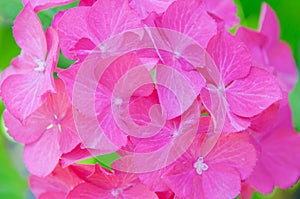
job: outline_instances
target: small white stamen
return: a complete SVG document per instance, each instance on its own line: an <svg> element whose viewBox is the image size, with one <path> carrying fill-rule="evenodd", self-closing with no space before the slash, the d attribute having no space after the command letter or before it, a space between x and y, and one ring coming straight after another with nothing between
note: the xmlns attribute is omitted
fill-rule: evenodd
<svg viewBox="0 0 300 199"><path fill-rule="evenodd" d="M49 125L45 128L48 130L54 127L54 125L52 124Z"/></svg>
<svg viewBox="0 0 300 199"><path fill-rule="evenodd" d="M57 124L57 125L59 132L62 132L62 129L60 124Z"/></svg>
<svg viewBox="0 0 300 199"><path fill-rule="evenodd" d="M193 163L195 164L193 165L196 170L196 172L200 175L209 168L207 164L203 162L205 161L204 160L203 157L199 157L197 161L198 162Z"/></svg>
<svg viewBox="0 0 300 199"><path fill-rule="evenodd" d="M100 47L100 51L102 52L106 52L106 46L103 44L101 44Z"/></svg>
<svg viewBox="0 0 300 199"><path fill-rule="evenodd" d="M175 54L175 58L179 59L181 56L181 54L179 52L175 51L174 54Z"/></svg>
<svg viewBox="0 0 300 199"><path fill-rule="evenodd" d="M175 130L172 135L172 137L176 137L180 135L180 132L177 130Z"/></svg>
<svg viewBox="0 0 300 199"><path fill-rule="evenodd" d="M122 189L112 189L111 192L111 194L115 197L119 196L123 191Z"/></svg>
<svg viewBox="0 0 300 199"><path fill-rule="evenodd" d="M45 67L46 63L45 62L38 59L35 61L38 65L39 66L33 69L36 71L41 71L41 72L45 70Z"/></svg>
<svg viewBox="0 0 300 199"><path fill-rule="evenodd" d="M114 102L116 105L121 105L123 102L124 101L120 98L116 98Z"/></svg>

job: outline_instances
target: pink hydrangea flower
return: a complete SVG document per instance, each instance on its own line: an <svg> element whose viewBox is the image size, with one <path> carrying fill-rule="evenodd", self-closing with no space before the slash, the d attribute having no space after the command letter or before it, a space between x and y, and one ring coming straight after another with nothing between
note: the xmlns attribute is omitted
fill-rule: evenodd
<svg viewBox="0 0 300 199"><path fill-rule="evenodd" d="M250 50L253 60L254 64L261 67L266 68L276 76L280 84L281 88L285 91L289 92L293 89L298 78L298 74L296 64L293 58L292 52L290 48L286 42L280 40L280 29L278 20L275 13L268 5L264 3L262 7L260 22L260 27L258 32L248 29L244 27L240 27L237 31L236 35L239 39L245 43Z"/></svg>
<svg viewBox="0 0 300 199"><path fill-rule="evenodd" d="M17 44L21 47L22 51L20 55L12 61L11 66L2 74L1 87L1 96L9 112L21 121L27 118L32 113L41 106L51 92L55 92L55 86L53 80L53 71L57 62L59 49L58 48L58 38L57 33L52 27L48 28L46 35L44 33L43 28L37 16L33 11L30 5L27 4L15 20L13 31Z"/></svg>
<svg viewBox="0 0 300 199"><path fill-rule="evenodd" d="M164 181L174 192L177 197L182 198L234 198L239 194L241 187L241 181L250 175L256 162L256 152L254 147L251 143L249 137L246 133L232 134L227 134L223 133L217 143L211 152L204 157L199 153L204 140L205 134L200 134L185 155L180 159L166 172L162 176Z"/></svg>
<svg viewBox="0 0 300 199"><path fill-rule="evenodd" d="M213 115L218 115L219 107L213 107L219 105L216 101L212 101L208 91L212 91L216 93L217 98L221 101L221 109L226 112L226 116L223 130L226 132L234 132L244 130L250 125L250 118L260 113L275 102L281 99L282 95L280 88L275 77L265 70L251 66L251 58L245 45L226 33L219 33L211 39L208 45L207 50L214 61L220 72L221 79L209 83L207 87L201 91L201 97L203 102L206 107Z"/></svg>
<svg viewBox="0 0 300 199"><path fill-rule="evenodd" d="M17 141L25 144L23 155L24 161L29 171L36 176L46 176L54 169L63 153L70 152L74 147L80 143L75 126L73 116L71 103L67 95L62 80L56 80L57 93L54 93L50 95L42 106L33 113L25 120L21 122L15 118L13 116L9 111L5 110L4 117L5 123L8 129L8 133Z"/></svg>

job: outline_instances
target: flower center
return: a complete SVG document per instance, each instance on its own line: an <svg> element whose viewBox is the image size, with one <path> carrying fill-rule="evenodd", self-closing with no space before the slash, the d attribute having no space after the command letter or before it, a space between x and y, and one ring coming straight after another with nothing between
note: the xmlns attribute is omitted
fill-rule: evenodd
<svg viewBox="0 0 300 199"><path fill-rule="evenodd" d="M111 190L111 194L115 197L117 197L124 191L120 188L116 188L118 189L113 189Z"/></svg>
<svg viewBox="0 0 300 199"><path fill-rule="evenodd" d="M200 176L204 170L205 171L209 168L207 164L205 162L204 164L204 159L203 157L199 157L197 161L198 162L193 163L195 164L193 165L196 170L196 171Z"/></svg>
<svg viewBox="0 0 300 199"><path fill-rule="evenodd" d="M38 59L35 61L38 65L38 67L34 68L35 71L39 71L42 72L46 69L45 68L46 63L43 61L39 59Z"/></svg>

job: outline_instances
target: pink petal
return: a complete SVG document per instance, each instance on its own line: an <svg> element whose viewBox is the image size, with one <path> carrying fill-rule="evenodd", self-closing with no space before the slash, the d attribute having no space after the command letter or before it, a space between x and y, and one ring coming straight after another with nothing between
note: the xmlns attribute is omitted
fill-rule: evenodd
<svg viewBox="0 0 300 199"><path fill-rule="evenodd" d="M93 155L97 153L91 153L89 150L85 149L82 149L79 144L78 146L74 148L71 152L63 154L61 158L61 163L63 167L66 167L75 163L79 161L84 160L88 158L94 157L95 156ZM100 152L99 154L101 154Z"/></svg>
<svg viewBox="0 0 300 199"><path fill-rule="evenodd" d="M298 134L291 129L278 129L270 136L263 140L261 144L262 150L261 160L265 168L269 171L271 175L274 180L275 185L283 189L290 187L297 182L300 175L300 158L300 154L293 152L299 150L299 140L300 138Z"/></svg>
<svg viewBox="0 0 300 199"><path fill-rule="evenodd" d="M238 23L239 23L239 19L237 16L237 7L232 0L224 0L221 2L217 0L205 0L204 3L206 4L208 11L216 15L223 20L224 20L227 28L231 28Z"/></svg>
<svg viewBox="0 0 300 199"><path fill-rule="evenodd" d="M97 45L110 37L122 32L125 30L137 28L141 27L141 23L137 14L134 10L129 7L127 1L109 0L102 0L94 3L89 12L88 19L87 17L89 28L92 32L98 39ZM111 23L113 21L116 23Z"/></svg>
<svg viewBox="0 0 300 199"><path fill-rule="evenodd" d="M208 52L214 61L217 67L219 68L221 76L225 85L227 85L234 80L239 79L245 77L249 73L251 64L251 58L247 48L244 44L240 42L228 33L219 33L210 40L207 49Z"/></svg>
<svg viewBox="0 0 300 199"><path fill-rule="evenodd" d="M241 187L241 182L239 174L236 170L231 167L230 167L223 165L215 165L210 167L209 167L208 171L203 173L202 178L202 182L203 190L205 198L219 199L220 198L234 198L240 193Z"/></svg>
<svg viewBox="0 0 300 199"><path fill-rule="evenodd" d="M202 47L206 47L209 40L216 32L216 24L214 20L209 16L204 8L203 3L200 1L195 0L187 1L183 0L179 0L171 4L163 15L162 20L162 27L177 31L186 35L196 40Z"/></svg>
<svg viewBox="0 0 300 199"><path fill-rule="evenodd" d="M151 12L155 12L159 14L163 13L175 0L130 0L129 3L130 6L135 9L142 18L146 18Z"/></svg>
<svg viewBox="0 0 300 199"><path fill-rule="evenodd" d="M74 112L75 121L78 132L79 137L82 143L84 148L95 149L101 150L99 151L105 154L115 152L118 148L114 144L114 142L122 142L121 145L122 145L127 142L127 138L119 137L115 137L113 138L117 140L110 140L107 136L109 135L104 134L99 122L96 118L94 118L88 117L83 115L78 112ZM109 123L109 125L114 125L110 123Z"/></svg>
<svg viewBox="0 0 300 199"><path fill-rule="evenodd" d="M177 164L162 176L164 181L170 188L175 194L177 196L182 197L186 197L192 194L194 190L193 183L194 185L194 178L196 174L194 170L192 170L186 165L184 165L180 163Z"/></svg>
<svg viewBox="0 0 300 199"><path fill-rule="evenodd" d="M90 8L88 7L76 7L78 8L74 8L67 10L59 20L57 24L57 28L60 40L60 44L62 49L63 54L70 59L76 59L83 55L85 55L89 52L90 48L90 46L88 49L84 48L80 48L76 47L76 45L80 40L85 38L86 39L93 40L93 37L91 37L88 31L88 26L86 21Z"/></svg>
<svg viewBox="0 0 300 199"><path fill-rule="evenodd" d="M13 75L5 79L2 85L2 98L5 103L7 108L9 112L17 118L22 120L29 116L33 112L39 108L45 100L46 96L44 95L47 91L47 87L52 86L49 83L45 88L44 86L49 82L43 82L44 78L39 73L33 72L28 75ZM53 90L52 88L48 90L48 92Z"/></svg>
<svg viewBox="0 0 300 199"><path fill-rule="evenodd" d="M274 179L273 181L272 175L269 171L269 169L264 167L264 164L263 166L260 160L259 160L256 165L252 174L246 180L247 183L253 187L258 191L264 194L271 194L274 189L275 184L274 183Z"/></svg>
<svg viewBox="0 0 300 199"><path fill-rule="evenodd" d="M264 68L268 65L268 58L265 51L264 52L264 47L267 42L267 37L264 35L260 33L250 29L248 29L244 27L239 27L235 35L237 39L241 40L244 44L245 43L249 50L252 56L252 63L257 66L260 66Z"/></svg>
<svg viewBox="0 0 300 199"><path fill-rule="evenodd" d="M80 64L75 63L65 70L62 71L58 73L58 77L59 75L60 79L62 79L64 83L66 88L65 88L67 93L68 93L70 99L72 100L73 94L74 80L75 82L76 76L80 68Z"/></svg>
<svg viewBox="0 0 300 199"><path fill-rule="evenodd" d="M282 94L277 82L276 78L266 71L252 66L249 76L243 79L234 81L226 90L226 95L228 103L232 112L240 116L247 117L251 117L260 113L267 108L272 104L282 98Z"/></svg>
<svg viewBox="0 0 300 199"><path fill-rule="evenodd" d="M137 199L141 198L146 199L158 199L158 196L153 192L149 190L147 186L140 184L138 184L127 190L122 194L123 197L127 199Z"/></svg>
<svg viewBox="0 0 300 199"><path fill-rule="evenodd" d="M34 13L29 4L28 3L17 17L14 23L13 32L17 43L21 48L22 50L31 55L35 58L40 60L42 61L45 59L47 47L46 41L42 25L39 19L35 13Z"/></svg>
<svg viewBox="0 0 300 199"><path fill-rule="evenodd" d="M23 122L25 123L23 124L9 113L6 109L3 114L4 119L6 127L8 128L8 133L18 142L20 142L26 144L31 143L37 140L46 129L49 124L49 121L45 120L40 120L40 116L42 119L45 115L37 115L39 114L34 115L29 119ZM37 118L38 119L33 119L33 118Z"/></svg>
<svg viewBox="0 0 300 199"><path fill-rule="evenodd" d="M41 137L41 138L34 143L26 145L25 145L23 154L23 158L26 166L30 173L37 176L42 177L46 176L52 172L57 164L62 153L60 150L59 144L58 139L59 141L59 132L58 132L53 128L55 130L45 132Z"/></svg>
<svg viewBox="0 0 300 199"><path fill-rule="evenodd" d="M48 192L41 194L39 197L39 199L47 199L60 198L64 198L68 195L65 193L55 192L51 192L47 193Z"/></svg>
<svg viewBox="0 0 300 199"><path fill-rule="evenodd" d="M167 114L167 118L170 119L174 118L180 115L188 109L192 104L201 90L198 88L193 91L193 86L192 82L189 78L185 76L185 73L176 70L166 66L162 65L158 65L156 68L156 77L158 88L158 93L160 102L162 106L165 110ZM194 77L193 81L198 78L200 83L199 82L199 87L202 87L204 82L199 75Z"/></svg>
<svg viewBox="0 0 300 199"><path fill-rule="evenodd" d="M67 128L62 127L62 130L59 142L60 148L60 149L63 153L67 153L69 152L77 146L80 142L76 130L75 132Z"/></svg>
<svg viewBox="0 0 300 199"><path fill-rule="evenodd" d="M264 3L263 3L261 12L260 21L260 32L267 36L268 37L268 41L267 46L268 47L278 42L279 41L280 33L280 29L278 20L276 14L273 10L268 4Z"/></svg>
<svg viewBox="0 0 300 199"><path fill-rule="evenodd" d="M101 189L98 187L92 184L83 183L75 187L69 194L67 198L70 199L83 199L81 198L88 199L114 199L113 195L106 190Z"/></svg>
<svg viewBox="0 0 300 199"><path fill-rule="evenodd" d="M240 174L241 178L244 179L250 175L255 165L256 161L256 151L254 147L251 143L250 139L246 132L241 133L235 133L237 134L226 133L222 134L214 148L205 158L208 165L212 164L212 167L217 164L221 164L224 165L229 166L236 169Z"/></svg>
<svg viewBox="0 0 300 199"><path fill-rule="evenodd" d="M39 12L39 11L51 8L60 6L66 4L68 4L75 1L76 0L22 0L23 4L26 5L27 3L31 4L34 9L35 12Z"/></svg>
<svg viewBox="0 0 300 199"><path fill-rule="evenodd" d="M294 87L298 79L298 72L296 64L290 47L287 43L283 42L277 42L268 52L270 64L272 66L275 68L275 74L280 84L280 85L284 90L291 91Z"/></svg>

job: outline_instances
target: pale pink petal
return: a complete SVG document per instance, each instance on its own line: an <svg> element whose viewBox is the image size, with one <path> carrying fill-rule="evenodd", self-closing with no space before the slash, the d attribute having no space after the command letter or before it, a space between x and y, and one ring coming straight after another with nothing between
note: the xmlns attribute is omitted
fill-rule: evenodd
<svg viewBox="0 0 300 199"><path fill-rule="evenodd" d="M35 12L39 12L39 11L51 8L56 7L63 5L68 4L75 1L76 0L22 0L23 4L25 5L29 3L33 7Z"/></svg>
<svg viewBox="0 0 300 199"><path fill-rule="evenodd" d="M59 133L54 127L52 131L48 131L43 134L39 140L34 143L26 145L25 145L23 154L23 158L26 166L30 173L37 176L42 177L46 176L52 172L57 164L62 153L60 150L59 143L58 144L59 137Z"/></svg>
<svg viewBox="0 0 300 199"><path fill-rule="evenodd" d="M221 76L225 85L226 86L234 80L245 77L249 73L251 64L251 58L247 48L244 44L240 42L228 33L219 33L210 40L207 49L208 52L214 61L217 67L219 68Z"/></svg>
<svg viewBox="0 0 300 199"><path fill-rule="evenodd" d="M87 20L89 29L94 35L94 36L98 38L98 45L105 40L115 35L124 31L125 30L137 28L141 27L141 23L140 19L135 11L128 6L128 1L108 0L102 0L94 3L89 12Z"/></svg>
<svg viewBox="0 0 300 199"><path fill-rule="evenodd" d="M217 26L215 22L208 14L205 9L202 2L197 0L186 1L184 0L178 0L171 4L163 15L162 20L162 27L177 31L186 35L196 40L202 47L206 47L209 40L216 32Z"/></svg>
<svg viewBox="0 0 300 199"><path fill-rule="evenodd" d="M247 117L251 117L260 113L267 108L272 104L282 98L282 93L280 88L277 82L276 78L266 71L252 66L250 73L246 78L234 81L231 85L226 88L226 95L228 103L232 112L240 116Z"/></svg>
<svg viewBox="0 0 300 199"><path fill-rule="evenodd" d="M46 41L42 25L39 19L35 13L33 11L29 4L28 3L17 17L14 23L13 32L17 43L21 48L24 51L29 54L36 59L42 61L45 59L47 47Z"/></svg>

